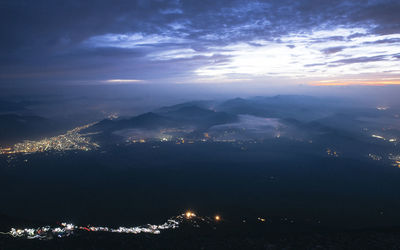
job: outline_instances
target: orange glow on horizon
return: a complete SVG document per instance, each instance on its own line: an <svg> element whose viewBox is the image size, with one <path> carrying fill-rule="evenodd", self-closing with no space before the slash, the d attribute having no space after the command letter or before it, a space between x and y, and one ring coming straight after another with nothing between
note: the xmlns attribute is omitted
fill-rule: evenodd
<svg viewBox="0 0 400 250"><path fill-rule="evenodd" d="M355 85L374 86L394 85L400 85L400 80L375 80L377 81L372 80L360 81L356 80L352 80L344 81L346 80L342 81L323 81L311 82L310 85L315 86L348 86Z"/></svg>

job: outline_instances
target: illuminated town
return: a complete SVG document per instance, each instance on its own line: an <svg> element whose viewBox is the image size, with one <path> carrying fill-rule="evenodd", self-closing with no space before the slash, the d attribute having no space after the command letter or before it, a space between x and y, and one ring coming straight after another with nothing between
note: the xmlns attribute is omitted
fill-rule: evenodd
<svg viewBox="0 0 400 250"><path fill-rule="evenodd" d="M0 148L0 154L16 154L20 153L27 154L40 152L51 151L81 150L86 151L92 150L100 147L100 145L92 141L90 137L91 134L81 134L80 132L85 129L95 124L96 123L93 123L78 127L68 131L64 134L53 137L47 138L37 141L33 141L27 140L23 142L15 144L11 147L4 148Z"/></svg>

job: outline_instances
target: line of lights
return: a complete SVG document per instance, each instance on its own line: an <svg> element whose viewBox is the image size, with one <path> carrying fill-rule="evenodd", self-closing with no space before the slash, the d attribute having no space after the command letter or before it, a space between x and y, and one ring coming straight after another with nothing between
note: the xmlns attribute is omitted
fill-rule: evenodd
<svg viewBox="0 0 400 250"><path fill-rule="evenodd" d="M69 223L62 223L57 227L46 226L35 228L28 228L20 229L12 228L7 232L0 232L0 234L11 236L15 238L36 239L48 239L69 237L76 232L108 232L113 233L136 234L146 233L149 234L160 234L162 230L177 229L182 222L193 221L193 222L200 221L204 221L210 223L213 219L216 223L222 220L221 216L217 215L212 219L208 217L199 217L193 211L188 211L183 214L168 219L165 223L158 225L154 225L148 224L143 226L110 228L108 227L83 226L79 226Z"/></svg>

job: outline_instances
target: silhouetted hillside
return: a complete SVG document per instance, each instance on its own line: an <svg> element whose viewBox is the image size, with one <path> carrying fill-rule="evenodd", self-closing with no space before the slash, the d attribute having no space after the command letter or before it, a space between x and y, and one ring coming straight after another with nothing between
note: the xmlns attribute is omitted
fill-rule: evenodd
<svg viewBox="0 0 400 250"><path fill-rule="evenodd" d="M22 140L27 139L31 139L46 135L56 128L56 124L53 122L44 118L37 116L22 116L14 114L7 114L3 115L0 115L0 142L4 144L13 143Z"/></svg>
<svg viewBox="0 0 400 250"><path fill-rule="evenodd" d="M223 112L217 112L191 105L192 106L182 105L179 107L169 109L165 108L163 113L159 114L151 112L134 117L126 119L109 120L107 119L100 122L88 130L93 131L111 132L131 128L152 129L191 126L200 129L204 129L214 125L229 123L236 121L237 119L236 115L230 114Z"/></svg>

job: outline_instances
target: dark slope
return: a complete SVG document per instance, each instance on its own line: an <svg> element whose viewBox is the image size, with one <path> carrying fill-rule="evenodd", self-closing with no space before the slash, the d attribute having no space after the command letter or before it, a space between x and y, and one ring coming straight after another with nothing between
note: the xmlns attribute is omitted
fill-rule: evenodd
<svg viewBox="0 0 400 250"><path fill-rule="evenodd" d="M294 118L303 121L310 121L314 119L318 119L331 114L332 111L338 109L337 102L335 108L332 104L334 103L333 99L323 99L307 96L285 95L280 95L272 97L256 97L247 99L237 98L225 101L216 107L216 110L234 114L245 114L264 117L285 118Z"/></svg>
<svg viewBox="0 0 400 250"><path fill-rule="evenodd" d="M237 120L236 115L228 114L224 112L217 112L195 106L185 106L175 109L175 108L161 114L151 112L127 119L109 120L103 120L89 129L91 131L102 131L106 133L130 128L153 129L190 126L200 129L204 129L214 125L229 123Z"/></svg>
<svg viewBox="0 0 400 250"><path fill-rule="evenodd" d="M0 142L3 144L15 143L15 142L26 139L34 139L38 137L47 135L57 127L55 123L51 121L41 117L35 116L22 116L14 114L6 114L4 115L0 115Z"/></svg>
<svg viewBox="0 0 400 250"><path fill-rule="evenodd" d="M195 106L204 109L210 109L210 107L214 105L214 101L189 101L191 102L187 102L174 105L160 108L154 111L154 113L161 114L163 114L180 110L181 109L186 107L190 107Z"/></svg>
<svg viewBox="0 0 400 250"><path fill-rule="evenodd" d="M177 110L166 113L165 115L169 117L179 123L185 125L194 126L198 128L206 128L215 125L229 123L237 121L237 116L223 112L216 112L211 110L205 109L195 106L186 106L188 107L183 107Z"/></svg>
<svg viewBox="0 0 400 250"><path fill-rule="evenodd" d="M30 103L28 102L10 102L2 100L0 100L0 112L10 112L21 111L26 110L26 106Z"/></svg>
<svg viewBox="0 0 400 250"><path fill-rule="evenodd" d="M121 119L113 120L105 119L94 125L87 130L92 131L96 131L111 132L124 129L131 128L143 128L150 129L168 127L176 125L172 120L167 117L157 114L150 112L141 115L126 119Z"/></svg>

